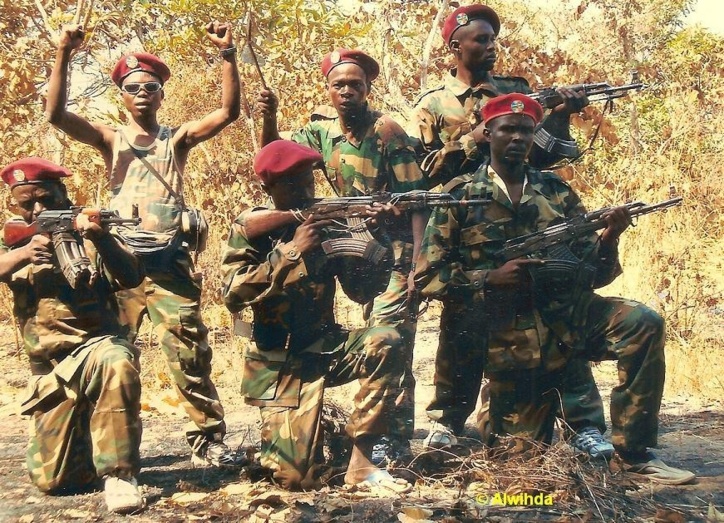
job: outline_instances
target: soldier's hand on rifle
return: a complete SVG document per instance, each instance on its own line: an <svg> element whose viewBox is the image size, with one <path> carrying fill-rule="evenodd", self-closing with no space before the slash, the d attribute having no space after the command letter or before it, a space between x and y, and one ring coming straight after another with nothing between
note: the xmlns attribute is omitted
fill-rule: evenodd
<svg viewBox="0 0 724 523"><path fill-rule="evenodd" d="M232 30L231 24L215 21L207 24L206 31L208 39L221 50L230 48L234 46Z"/></svg>
<svg viewBox="0 0 724 523"><path fill-rule="evenodd" d="M49 263L52 261L52 241L47 237L41 234L36 234L24 248L26 252L26 258L31 264L38 265Z"/></svg>
<svg viewBox="0 0 724 523"><path fill-rule="evenodd" d="M83 237L92 241L96 241L106 234L108 233L108 228L101 225L95 221L88 215L84 213L79 213L75 220L75 229L80 232Z"/></svg>
<svg viewBox="0 0 724 523"><path fill-rule="evenodd" d="M400 216L403 213L393 204L388 202L386 203L374 202L373 205L367 205L365 211L367 216L370 218L373 225L377 225L386 219Z"/></svg>
<svg viewBox="0 0 724 523"><path fill-rule="evenodd" d="M82 45L85 36L85 32L82 26L78 24L73 24L69 25L65 25L61 28L58 40L58 48L61 49L67 48L68 49L77 49Z"/></svg>
<svg viewBox="0 0 724 523"><path fill-rule="evenodd" d="M621 234L633 223L628 209L626 206L620 206L611 209L601 216L606 222L606 227L601 235L601 244L610 246L616 243Z"/></svg>
<svg viewBox="0 0 724 523"><path fill-rule="evenodd" d="M566 114L568 115L578 113L589 104L589 100L583 91L578 91L565 87L560 87L555 90L562 97L562 102L552 110L553 112Z"/></svg>
<svg viewBox="0 0 724 523"><path fill-rule="evenodd" d="M322 239L322 229L331 223L327 220L315 221L311 215L296 229L293 240L300 254L307 254L320 247Z"/></svg>
<svg viewBox="0 0 724 523"><path fill-rule="evenodd" d="M276 116L279 103L277 95L271 89L263 89L260 93L257 99L257 104L264 118L272 118Z"/></svg>
<svg viewBox="0 0 724 523"><path fill-rule="evenodd" d="M502 266L496 269L489 271L485 280L485 286L512 287L519 286L530 281L530 275L527 269L531 266L535 265L539 266L544 264L543 260L537 259L521 258L517 258L508 261Z"/></svg>

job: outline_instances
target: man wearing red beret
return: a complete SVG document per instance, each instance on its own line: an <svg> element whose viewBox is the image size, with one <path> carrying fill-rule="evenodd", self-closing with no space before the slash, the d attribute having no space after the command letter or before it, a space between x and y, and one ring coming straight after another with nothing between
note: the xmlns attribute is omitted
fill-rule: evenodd
<svg viewBox="0 0 724 523"><path fill-rule="evenodd" d="M373 58L360 50L336 49L325 56L321 64L321 70L327 81L327 90L332 106L321 106L312 113L310 122L291 136L293 141L309 146L322 154L330 183L337 194L343 196L360 196L386 192L403 192L426 188L426 183L416 162L411 140L400 126L389 117L371 109L367 101L372 82L379 74L379 66ZM409 362L403 377L403 392L398 402L400 408L392 432L393 437L380 442L376 455L381 460L392 462L403 461L410 456L409 444L414 428L414 378L412 374L412 357L416 326L416 302L412 293L414 287L410 279L412 263L419 251L421 237L427 218L427 211L419 211L388 220L391 224L388 231L393 242L395 261L388 288L365 309L369 325L387 325L397 327L405 340L404 358ZM259 102L264 118L262 137L263 145L279 139L276 116L278 101L273 91L265 90L260 94Z"/></svg>
<svg viewBox="0 0 724 523"><path fill-rule="evenodd" d="M408 129L409 135L415 139L418 158L431 186L450 183L459 176L473 172L489 158L489 146L484 137L485 126L479 119L480 110L491 97L512 92L530 93L531 89L524 78L492 75L496 57L495 44L501 25L497 12L485 5L469 5L457 8L446 18L442 30L443 39L455 58L456 66L442 85L422 95L415 107ZM448 374L453 361L458 361L462 368L476 365L477 355L461 353L457 344L449 347L441 344L438 350L436 369L436 394L428 408L428 414L435 423L425 443L429 446L438 447L456 443L455 434L461 433L466 419L475 407L478 388L467 388L456 376ZM606 429L601 399L588 363L573 361L570 365L570 377L562 399L565 418L572 430L580 435L573 443L596 458L609 457L614 449L601 435ZM532 166L545 167L564 158L575 157L579 152L569 133L570 114L580 111L588 102L584 95L561 87L563 103L553 109L536 132L534 145L529 160Z"/></svg>
<svg viewBox="0 0 724 523"><path fill-rule="evenodd" d="M254 167L265 191L271 196L275 210L256 208L245 211L234 221L223 257L223 289L226 306L234 313L251 306L253 313L253 341L246 349L242 387L246 402L260 407L262 448L261 464L273 470L274 479L285 488L296 489L318 488L324 481L325 465L340 466L326 461L322 453L325 436L322 413L324 389L359 379L360 389L354 398L355 408L345 429L354 444L345 477L346 484L369 487L381 487L392 492L405 492L411 488L407 482L395 479L385 470L377 468L371 461L374 444L388 431L404 363L398 356L402 343L400 335L393 327L379 326L347 331L335 321L334 302L337 279L346 294L359 303L369 302L372 285L368 278L363 286L353 264L329 262L320 247L324 230L331 222L303 218L303 211L314 199L314 168L323 166L323 156L308 147L286 140L276 140L262 148L255 158ZM246 224L258 213L286 214L289 219L269 234L248 238Z"/></svg>
<svg viewBox="0 0 724 523"><path fill-rule="evenodd" d="M453 189L458 199L483 199L491 202L483 207L435 209L425 231L424 248L418 261L416 281L426 296L449 296L444 306L476 327L457 339L468 346L484 347L485 374L490 380L490 409L479 418L480 429L487 443L494 446L502 435L519 435L550 443L560 400L558 392L566 373L566 362L573 358L588 360L617 359L619 383L611 392L612 441L627 471L667 484L687 483L694 478L694 473L670 467L647 451L657 443L658 417L664 382L664 319L645 305L621 298L602 298L592 290L608 284L621 273L617 250L618 238L631 222L627 207L617 207L605 213L606 229L577 238L567 246L566 271L546 262L559 261L551 251L548 260L520 258L502 262L495 256L505 241L536 232L567 219L583 216L587 212L576 193L556 173L536 170L526 163L543 110L537 102L521 94L511 94L491 99L483 108L484 138L490 145L490 163L480 167L468 182ZM482 377L482 363L476 368L460 368L459 375L471 386Z"/></svg>
<svg viewBox="0 0 724 523"><path fill-rule="evenodd" d="M213 21L206 28L208 38L219 49L222 63L222 102L220 108L201 118L172 128L157 122L157 113L164 97L163 86L170 76L169 68L156 56L146 53L132 53L119 59L111 75L129 115L129 125L117 128L88 120L66 109L68 65L72 51L82 45L84 34L81 26L67 26L62 29L55 63L49 82L46 112L48 121L72 137L97 149L105 161L112 191L111 209L117 210L122 217L131 217L135 204L142 221L137 229L125 229L124 237L131 248L143 259L148 278L138 288L119 294L122 318L131 330L130 338L134 339L143 317L146 312L160 335L161 345L183 404L192 421L187 428L187 440L192 449L192 461L199 465L230 466L235 464L235 456L223 442L225 427L223 409L211 378L211 353L207 340L207 331L200 314L201 280L195 269L189 250L200 249L204 241L204 220L186 206L182 192L182 177L189 151L196 145L213 137L238 117L240 109L240 83L231 26Z"/></svg>
<svg viewBox="0 0 724 523"><path fill-rule="evenodd" d="M496 76L492 74L496 59L496 42L501 26L500 19L493 9L485 5L470 5L457 8L445 19L441 36L455 58L456 64L444 84L423 94L416 104L407 132L415 140L419 161L432 186L445 183L462 174L474 172L490 155L482 135L484 127L478 119L479 110L491 97L512 92L531 93L528 81L519 77ZM569 114L579 112L588 102L584 94L560 87L563 103L553 109L537 132L530 160L531 164L542 167L550 165L564 158L575 157L578 153L575 142L571 141L569 130Z"/></svg>
<svg viewBox="0 0 724 523"><path fill-rule="evenodd" d="M0 238L0 279L11 288L15 301L14 314L19 323L32 374L21 413L31 416L26 464L31 481L42 491L53 494L83 490L103 479L107 509L120 513L137 511L145 506L135 478L140 468L139 446L141 437L140 398L141 391L137 349L121 335L114 289L134 287L144 278L140 261L103 228L81 213L76 220L77 234L62 241L75 241L98 254L89 261L95 275L88 283L73 288L57 265L53 239L37 233L26 243L10 247ZM62 179L72 174L66 169L41 158L27 158L5 166L0 175L9 186L22 224L32 224L44 210L69 210L70 204Z"/></svg>

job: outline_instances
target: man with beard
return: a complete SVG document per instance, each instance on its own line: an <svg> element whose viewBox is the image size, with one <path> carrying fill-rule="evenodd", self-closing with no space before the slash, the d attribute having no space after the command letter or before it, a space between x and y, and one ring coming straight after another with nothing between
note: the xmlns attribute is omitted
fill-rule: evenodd
<svg viewBox="0 0 724 523"><path fill-rule="evenodd" d="M446 193L458 184L470 180L464 176L473 172L490 158L489 146L484 138L485 124L479 120L480 110L491 97L514 92L532 93L528 82L523 78L492 75L496 59L496 41L501 25L497 12L485 5L469 5L454 10L443 23L442 36L454 57L456 64L441 86L424 93L416 105L408 129L409 135L415 140L418 159L431 187L441 184ZM480 388L480 380L473 377L470 382L463 376L482 374L483 358L478 348L465 343L467 326L448 311L442 324L440 343L436 357L435 394L427 409L428 415L434 422L425 442L427 447L438 448L456 444L467 418L474 410ZM570 362L561 400L564 406L562 414L573 433L571 444L597 458L611 457L614 448L603 437L606 428L601 399L588 363L575 360ZM571 114L578 112L589 103L584 94L565 88L558 88L563 102L552 110L537 129L528 162L534 167L544 167L578 154L578 149L569 132ZM487 393L484 389L483 402Z"/></svg>
<svg viewBox="0 0 724 523"><path fill-rule="evenodd" d="M322 154L328 179L339 196L360 196L386 192L403 192L426 188L425 181L417 165L411 141L400 126L389 117L371 109L367 101L373 82L379 74L379 65L371 56L359 50L337 49L324 57L321 65L332 107L322 106L314 111L308 124L291 135L293 141L308 146ZM394 253L393 271L387 289L365 308L369 326L392 326L398 330L404 341L404 354L399 355L407 361L402 380L403 391L398 399L399 413L394 418L398 426L392 427L390 438L380 438L373 460L378 463L403 461L409 457L409 443L414 429L414 378L412 374L412 358L416 324L417 303L412 294L414 285L411 279L413 263L419 252L420 241L427 219L427 211L415 211L408 215L387 218L387 230L392 241ZM271 90L261 91L259 102L264 118L262 143L267 144L279 138L276 117L278 99ZM390 207L381 210L394 214L396 209Z"/></svg>

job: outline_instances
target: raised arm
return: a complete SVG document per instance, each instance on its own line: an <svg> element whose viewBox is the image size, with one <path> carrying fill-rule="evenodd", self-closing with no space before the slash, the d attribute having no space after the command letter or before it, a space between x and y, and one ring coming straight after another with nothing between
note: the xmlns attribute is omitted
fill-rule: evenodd
<svg viewBox="0 0 724 523"><path fill-rule="evenodd" d="M262 147L273 141L280 139L277 120L277 111L279 103L277 95L271 89L265 89L260 92L257 102L262 114L263 124L261 135L261 145Z"/></svg>
<svg viewBox="0 0 724 523"><path fill-rule="evenodd" d="M78 48L83 43L84 33L81 25L69 25L62 28L59 37L56 58L49 81L45 114L47 121L73 138L81 142L92 146L100 151L108 166L112 159L112 146L114 130L106 125L93 123L67 110L68 67L73 50Z"/></svg>
<svg viewBox="0 0 724 523"><path fill-rule="evenodd" d="M208 39L218 48L223 60L222 73L222 106L200 119L183 124L175 134L176 146L187 150L202 142L211 138L237 119L240 114L240 81L236 58L236 49L234 45L231 25L227 23L211 22L206 27Z"/></svg>

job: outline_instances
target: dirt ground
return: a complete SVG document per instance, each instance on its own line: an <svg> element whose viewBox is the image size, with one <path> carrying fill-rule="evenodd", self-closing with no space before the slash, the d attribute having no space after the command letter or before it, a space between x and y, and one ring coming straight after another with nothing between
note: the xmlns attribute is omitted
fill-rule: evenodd
<svg viewBox="0 0 724 523"><path fill-rule="evenodd" d="M553 447L570 463L579 463L570 474L570 486L553 493L553 506L529 507L492 505L483 501L499 493L478 483L475 492L470 490L470 472L481 462L470 459L482 451L470 418L465 448L456 455L438 456L418 455L416 489L404 496L349 493L333 486L318 492L290 493L279 490L252 471L232 472L192 468L183 435L184 418L169 390L144 390L142 468L139 478L149 505L140 515L118 516L107 513L100 490L72 496L49 497L40 493L29 483L24 466L27 420L17 414L17 403L29 374L25 356L18 353L14 334L9 325L0 325L0 353L4 365L0 383L0 486L3 501L0 505L0 521L30 523L54 521L140 522L159 521L178 522L193 521L378 521L382 522L469 521L527 522L540 521L642 521L670 522L701 521L724 521L724 402L705 402L695 397L666 395L662 406L659 455L672 465L696 471L697 483L679 487L665 487L634 481L606 464L592 463L571 451L563 442ZM437 319L426 313L419 326L415 358L417 421L413 450L419 452L429 426L423 410L431 397ZM219 389L227 414L228 430L227 443L233 447L244 448L258 443L257 410L242 403L235 377L217 370ZM616 375L615 364L606 361L594 370L602 394L607 397ZM336 402L348 406L352 385L329 394ZM502 462L492 469L494 475L517 474Z"/></svg>

